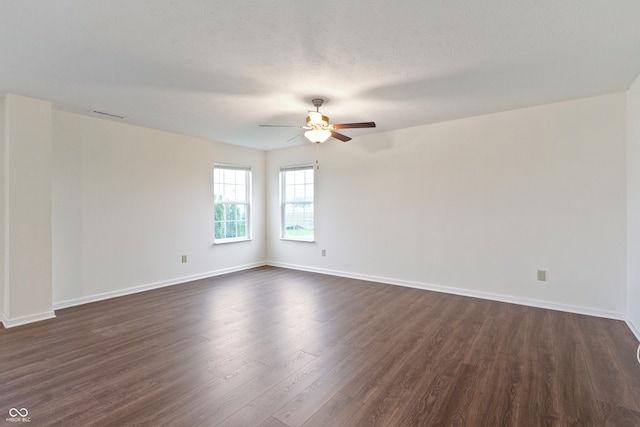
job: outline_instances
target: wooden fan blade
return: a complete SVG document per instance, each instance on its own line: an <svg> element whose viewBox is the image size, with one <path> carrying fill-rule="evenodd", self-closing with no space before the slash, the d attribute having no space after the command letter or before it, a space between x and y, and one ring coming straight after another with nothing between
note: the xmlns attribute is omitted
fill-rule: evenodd
<svg viewBox="0 0 640 427"><path fill-rule="evenodd" d="M293 125L277 125L263 124L258 125L261 127L289 127L298 128L302 128L305 126Z"/></svg>
<svg viewBox="0 0 640 427"><path fill-rule="evenodd" d="M331 131L331 135L332 137L342 141L345 142L347 142L353 139L345 135L338 133L334 131Z"/></svg>
<svg viewBox="0 0 640 427"><path fill-rule="evenodd" d="M362 122L360 123L352 123L338 124L334 124L333 127L335 129L358 128L372 128L376 127L376 126L375 122Z"/></svg>

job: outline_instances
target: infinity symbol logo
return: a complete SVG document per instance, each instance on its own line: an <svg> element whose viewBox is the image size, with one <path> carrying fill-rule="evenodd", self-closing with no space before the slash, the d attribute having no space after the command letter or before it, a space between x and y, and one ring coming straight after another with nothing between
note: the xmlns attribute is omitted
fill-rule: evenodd
<svg viewBox="0 0 640 427"><path fill-rule="evenodd" d="M9 416L12 417L27 417L28 413L29 413L27 409L25 408L18 409L14 408L10 408L9 412Z"/></svg>

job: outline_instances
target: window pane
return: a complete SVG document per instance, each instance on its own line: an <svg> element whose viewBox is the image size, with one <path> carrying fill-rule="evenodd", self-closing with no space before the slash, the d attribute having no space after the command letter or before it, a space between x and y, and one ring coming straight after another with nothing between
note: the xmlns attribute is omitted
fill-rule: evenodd
<svg viewBox="0 0 640 427"><path fill-rule="evenodd" d="M282 237L304 240L313 240L314 236L314 207L313 203L314 197L314 174L312 166L301 168L297 168L290 170L283 168L281 171L281 178L282 186L281 190L282 206Z"/></svg>
<svg viewBox="0 0 640 427"><path fill-rule="evenodd" d="M313 204L297 204L286 204L285 207L284 218L285 224L284 237L313 238L314 230Z"/></svg>
<svg viewBox="0 0 640 427"><path fill-rule="evenodd" d="M235 179L237 184L243 186L246 184L246 175L245 171L237 171Z"/></svg>
<svg viewBox="0 0 640 427"><path fill-rule="evenodd" d="M287 201L294 200L294 186L292 185L287 185L285 188L285 198L283 198Z"/></svg>
<svg viewBox="0 0 640 427"><path fill-rule="evenodd" d="M233 184L235 181L235 171L227 169L223 169L223 182L226 184Z"/></svg>
<svg viewBox="0 0 640 427"><path fill-rule="evenodd" d="M214 220L215 222L224 220L224 205L219 204L215 204L214 209L215 213L214 216Z"/></svg>
<svg viewBox="0 0 640 427"><path fill-rule="evenodd" d="M236 210L235 215L236 213L236 219L240 221L245 221L246 217L246 206L241 204L237 204L236 206Z"/></svg>
<svg viewBox="0 0 640 427"><path fill-rule="evenodd" d="M217 222L214 222L215 234L215 239L220 239L224 238L224 226L223 222L219 221L215 221Z"/></svg>
<svg viewBox="0 0 640 427"><path fill-rule="evenodd" d="M236 239L249 238L249 217L250 171L245 167L239 167L236 169L228 165L214 166L214 238L219 241L223 241L226 239Z"/></svg>

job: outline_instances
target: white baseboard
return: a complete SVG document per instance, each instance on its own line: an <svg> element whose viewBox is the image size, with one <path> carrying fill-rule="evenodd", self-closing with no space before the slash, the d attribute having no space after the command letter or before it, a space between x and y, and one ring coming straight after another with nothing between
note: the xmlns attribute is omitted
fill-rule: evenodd
<svg viewBox="0 0 640 427"><path fill-rule="evenodd" d="M324 269L284 263L268 261L267 265L278 267L293 269L362 280L400 286L471 297L508 303L586 315L597 317L619 320L627 320L624 313L620 313L586 307L568 305L504 295L470 290L461 288L449 287L426 283L409 281L384 277L374 276L348 272Z"/></svg>
<svg viewBox="0 0 640 427"><path fill-rule="evenodd" d="M623 313L613 312L586 307L568 305L476 291L465 289L377 276L334 270L270 261L254 263L187 276L172 279L84 297L63 301L54 302L52 309L56 310L89 303L184 283L263 266L266 265L304 271L387 284L471 297L528 306L625 321L636 337L640 340L640 329ZM7 328L56 317L54 311L12 319L8 319L4 313L0 313L0 320Z"/></svg>
<svg viewBox="0 0 640 427"><path fill-rule="evenodd" d="M51 319L56 317L54 311L49 311L40 313L24 316L13 318L8 318L3 312L2 317L2 322L5 328L10 328L27 324L40 321L45 320Z"/></svg>
<svg viewBox="0 0 640 427"><path fill-rule="evenodd" d="M104 300L151 290L185 283L193 281L249 269L266 265L263 261L249 264L187 276L172 279L138 286L132 287L110 292L103 293L62 301L54 302L53 307L56 310Z"/></svg>
<svg viewBox="0 0 640 427"><path fill-rule="evenodd" d="M627 317L626 320L626 324L627 324L629 328L638 340L639 342L640 340L640 328L637 327L631 319Z"/></svg>

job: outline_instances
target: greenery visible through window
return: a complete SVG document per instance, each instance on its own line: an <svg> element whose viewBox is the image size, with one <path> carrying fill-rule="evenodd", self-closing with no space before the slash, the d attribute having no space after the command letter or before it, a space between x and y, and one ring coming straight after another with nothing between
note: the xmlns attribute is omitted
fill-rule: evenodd
<svg viewBox="0 0 640 427"><path fill-rule="evenodd" d="M303 166L281 168L281 201L282 229L281 234L282 238L289 239L310 241L314 241L314 171L313 166L309 165Z"/></svg>
<svg viewBox="0 0 640 427"><path fill-rule="evenodd" d="M248 240L250 236L250 194L251 172L249 167L220 164L214 164L214 207L215 211L214 222L214 239L216 243L243 240Z"/></svg>

